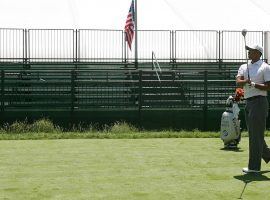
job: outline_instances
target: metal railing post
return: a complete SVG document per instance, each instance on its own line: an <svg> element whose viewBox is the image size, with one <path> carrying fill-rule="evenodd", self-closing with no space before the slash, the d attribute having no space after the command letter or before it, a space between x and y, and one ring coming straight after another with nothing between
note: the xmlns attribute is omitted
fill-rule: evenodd
<svg viewBox="0 0 270 200"><path fill-rule="evenodd" d="M208 118L207 120L208 106L208 71L204 71L204 98L203 113L203 129L206 130L207 130L207 122Z"/></svg>
<svg viewBox="0 0 270 200"><path fill-rule="evenodd" d="M4 70L1 70L1 112L5 111L4 110L4 99L5 101L4 97L5 93L4 95L4 79L5 75Z"/></svg>
<svg viewBox="0 0 270 200"><path fill-rule="evenodd" d="M73 49L73 64L75 61L75 69L78 69L78 64L77 66L78 62L78 30L76 29L74 30L73 31L73 46L74 44ZM74 31L75 33L75 38L74 35Z"/></svg>
<svg viewBox="0 0 270 200"><path fill-rule="evenodd" d="M26 32L26 29L23 29L23 41L22 42L23 48L22 52L23 50L23 58L22 62L25 63L26 57L26 49L25 45L26 41L25 43Z"/></svg>
<svg viewBox="0 0 270 200"><path fill-rule="evenodd" d="M219 69L221 69L222 65L221 50L221 31L218 31L218 57Z"/></svg>
<svg viewBox="0 0 270 200"><path fill-rule="evenodd" d="M176 61L176 47L175 49L176 45L176 36L175 38L176 33L175 31L171 31L171 42L170 40L171 46L171 51L170 49L171 53L171 57L172 69L174 69Z"/></svg>
<svg viewBox="0 0 270 200"><path fill-rule="evenodd" d="M29 29L26 29L25 45L26 51L26 62L29 63L30 63L32 59L31 60L31 56L32 56L30 52L31 52L30 45L30 37L31 37Z"/></svg>
<svg viewBox="0 0 270 200"><path fill-rule="evenodd" d="M139 70L139 87L138 100L138 104L139 120L139 126L142 127L141 121L142 121L141 119L142 115L141 117L142 113L141 114L142 105L142 70Z"/></svg>
<svg viewBox="0 0 270 200"><path fill-rule="evenodd" d="M135 30L134 47L135 53L134 51L135 55L134 54L135 58L135 69L138 69L138 59L139 61L138 54L138 30L137 21L138 17L137 19L138 14L137 9L137 0L135 0L135 13L134 18L135 18L134 20Z"/></svg>
<svg viewBox="0 0 270 200"><path fill-rule="evenodd" d="M73 123L74 115L74 110L75 94L75 80L76 74L75 70L72 70L71 73L71 111L70 109L71 113L70 112L71 116L71 124Z"/></svg>
<svg viewBox="0 0 270 200"><path fill-rule="evenodd" d="M152 71L154 68L154 52L152 50Z"/></svg>
<svg viewBox="0 0 270 200"><path fill-rule="evenodd" d="M269 63L268 62L268 58L270 57L269 53L270 55L269 47L268 43L270 42L268 38L268 34L270 37L270 32L269 31L265 31L264 34L264 46L263 44L264 50L264 58L265 62Z"/></svg>
<svg viewBox="0 0 270 200"><path fill-rule="evenodd" d="M122 31L122 62L127 63L126 46L125 37L125 33L126 32Z"/></svg>
<svg viewBox="0 0 270 200"><path fill-rule="evenodd" d="M23 55L23 59L24 67L25 69L29 69L31 67L28 65L29 61L29 45L30 47L29 42L29 30L25 29L22 31L24 32L23 36L24 34L23 41L23 51L24 51Z"/></svg>

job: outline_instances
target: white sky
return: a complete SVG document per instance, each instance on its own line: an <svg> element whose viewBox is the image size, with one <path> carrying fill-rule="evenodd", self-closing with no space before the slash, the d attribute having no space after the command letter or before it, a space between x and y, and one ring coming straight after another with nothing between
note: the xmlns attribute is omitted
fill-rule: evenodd
<svg viewBox="0 0 270 200"><path fill-rule="evenodd" d="M270 0L138 0L138 29L151 29L155 30L159 29L174 30L241 30L244 28L255 31L256 30L270 31ZM104 29L123 29L131 0L0 0L0 28L59 28Z"/></svg>

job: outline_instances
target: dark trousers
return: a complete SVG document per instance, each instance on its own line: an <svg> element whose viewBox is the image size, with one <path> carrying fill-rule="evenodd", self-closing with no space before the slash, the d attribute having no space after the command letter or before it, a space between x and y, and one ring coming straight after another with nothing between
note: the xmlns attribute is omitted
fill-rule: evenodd
<svg viewBox="0 0 270 200"><path fill-rule="evenodd" d="M249 99L247 99L245 110L245 115L249 136L249 159L248 168L252 170L261 170L261 161L262 157L267 163L269 161L270 157L270 150L267 145L264 139L264 133L266 125L266 120L268 113L268 102L266 97L261 96Z"/></svg>

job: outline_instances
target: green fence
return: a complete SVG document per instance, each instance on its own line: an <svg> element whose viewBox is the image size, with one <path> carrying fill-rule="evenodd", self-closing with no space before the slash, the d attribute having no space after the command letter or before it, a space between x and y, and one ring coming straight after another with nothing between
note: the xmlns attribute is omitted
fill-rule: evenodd
<svg viewBox="0 0 270 200"><path fill-rule="evenodd" d="M40 109L38 110L47 109L73 110L110 109L122 109L126 108L133 109L146 109L159 108L172 109L177 108L181 109L190 108L218 107L223 106L228 96L234 92L235 86L234 74L229 71L199 71L193 72L179 71L164 71L159 74L161 80L159 81L155 71L127 70L24 70L20 71L14 70L1 70L1 105L2 111L8 111L12 109Z"/></svg>
<svg viewBox="0 0 270 200"><path fill-rule="evenodd" d="M144 127L151 126L157 127L163 123L173 128L193 128L208 129L213 126L207 120L213 111L224 111L226 99L230 95L234 93L235 87L234 72L221 70L213 71L172 70L159 72L160 82L155 71L151 70L50 70L1 70L1 118L2 122L10 120L23 119L21 118L35 119L41 117L46 117L53 118L70 123L77 123L82 121L91 122L100 122L104 123L116 120L123 120L135 123ZM193 122L186 127L188 123L183 121L197 118L197 124Z"/></svg>

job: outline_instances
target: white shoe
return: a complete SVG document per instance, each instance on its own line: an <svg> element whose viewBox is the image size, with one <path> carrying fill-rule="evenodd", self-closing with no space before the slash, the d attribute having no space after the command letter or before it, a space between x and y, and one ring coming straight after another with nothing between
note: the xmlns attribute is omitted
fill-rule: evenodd
<svg viewBox="0 0 270 200"><path fill-rule="evenodd" d="M252 170L247 168L243 168L242 171L245 173L259 173L261 171L256 170Z"/></svg>

